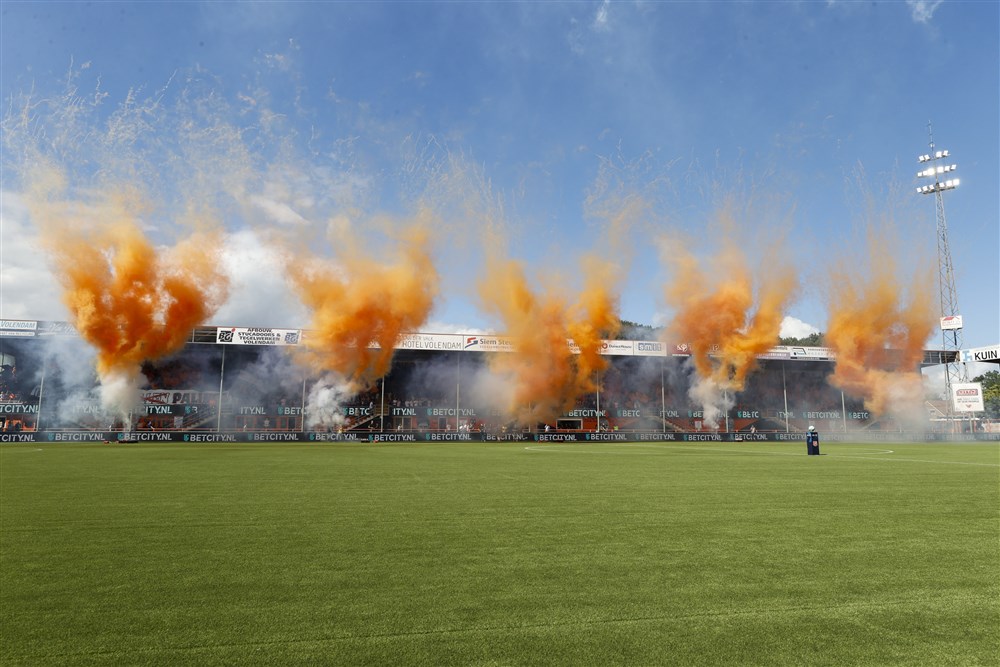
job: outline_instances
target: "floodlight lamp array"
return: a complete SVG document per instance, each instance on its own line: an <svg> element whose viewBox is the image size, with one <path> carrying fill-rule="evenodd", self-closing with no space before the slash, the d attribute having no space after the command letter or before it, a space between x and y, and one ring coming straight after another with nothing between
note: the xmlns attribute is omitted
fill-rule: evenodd
<svg viewBox="0 0 1000 667"><path fill-rule="evenodd" d="M949 156L949 151L945 150L941 151L936 151L933 155L929 154L922 155L918 157L918 161L922 163L938 159L944 158Z"/></svg>
<svg viewBox="0 0 1000 667"><path fill-rule="evenodd" d="M916 189L917 193L922 194L928 194L953 189L959 185L959 179L951 179L943 182L938 182L931 185L923 186Z"/></svg>
<svg viewBox="0 0 1000 667"><path fill-rule="evenodd" d="M953 164L954 165L931 167L923 171L917 173L917 177L930 177L950 172L957 169L957 165Z"/></svg>

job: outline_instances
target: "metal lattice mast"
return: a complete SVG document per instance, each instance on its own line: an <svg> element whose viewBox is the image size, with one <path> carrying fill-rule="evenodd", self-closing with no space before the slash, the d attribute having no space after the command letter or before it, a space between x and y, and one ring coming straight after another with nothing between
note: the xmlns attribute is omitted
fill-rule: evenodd
<svg viewBox="0 0 1000 667"><path fill-rule="evenodd" d="M918 162L928 164L926 169L918 173L918 177L933 178L933 184L916 188L919 194L934 194L936 205L937 249L939 274L938 278L943 350L947 358L945 376L946 394L949 407L949 416L953 415L953 402L952 385L968 381L964 364L960 363L962 321L959 311L957 290L949 245L943 193L959 186L959 179L947 177L957 169L957 165L933 164L949 156L948 150L936 151L930 121L928 127L930 153L918 157Z"/></svg>

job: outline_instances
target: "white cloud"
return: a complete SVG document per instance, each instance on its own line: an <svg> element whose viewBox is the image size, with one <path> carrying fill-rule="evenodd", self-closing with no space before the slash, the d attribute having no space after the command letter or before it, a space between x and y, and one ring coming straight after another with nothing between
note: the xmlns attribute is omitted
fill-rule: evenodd
<svg viewBox="0 0 1000 667"><path fill-rule="evenodd" d="M920 23L928 23L932 17L937 8L942 4L943 0L907 0L907 5L910 7L913 20Z"/></svg>
<svg viewBox="0 0 1000 667"><path fill-rule="evenodd" d="M457 324L441 321L430 321L420 328L427 333L450 334L485 335L496 335L495 331L488 330L481 327L461 324Z"/></svg>
<svg viewBox="0 0 1000 667"><path fill-rule="evenodd" d="M798 338L803 338L815 333L819 333L819 329L797 318L790 316L785 316L782 322L780 329L779 336L783 338L791 337Z"/></svg>
<svg viewBox="0 0 1000 667"><path fill-rule="evenodd" d="M49 267L49 258L43 249L38 231L30 222L30 217L24 203L16 193L5 192L0 195L0 319L67 320L70 314L61 301L62 289Z"/></svg>

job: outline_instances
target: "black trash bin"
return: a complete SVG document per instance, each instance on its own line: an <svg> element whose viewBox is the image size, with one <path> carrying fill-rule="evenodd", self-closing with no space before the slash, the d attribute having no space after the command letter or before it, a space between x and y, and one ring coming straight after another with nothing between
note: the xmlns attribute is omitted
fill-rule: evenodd
<svg viewBox="0 0 1000 667"><path fill-rule="evenodd" d="M814 426L810 426L806 436L807 450L807 455L820 455L819 436Z"/></svg>

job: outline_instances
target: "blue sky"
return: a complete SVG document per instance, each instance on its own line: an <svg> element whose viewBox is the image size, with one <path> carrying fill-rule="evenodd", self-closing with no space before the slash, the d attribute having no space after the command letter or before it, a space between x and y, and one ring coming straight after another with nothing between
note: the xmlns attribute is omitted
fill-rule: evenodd
<svg viewBox="0 0 1000 667"><path fill-rule="evenodd" d="M99 88L117 105L134 89L143 95L197 76L235 109L266 106L296 133L297 161L311 173L330 174L350 162L349 174L313 182L351 189L351 202L393 210L408 186L402 146L432 145L462 158L502 201L511 231L510 255L533 266L573 271L581 254L606 246L606 232L585 205L603 176L654 199L656 216L623 241L631 255L621 293L621 317L655 325L670 319L662 295L668 277L655 242L660 232L680 232L707 253L720 229L711 225L720 192L765 202L741 232L757 243L782 239L805 284L788 310L796 334L826 327L824 267L857 253L867 196L892 213L903 268L934 254L934 200L916 195L917 156L927 151L929 120L938 146L950 150L963 185L945 199L966 347L997 344L1000 235L1000 6L995 2L849 2L297 3L3 2L0 87L4 101L28 89L56 91L73 63L81 90ZM67 319L9 172L4 181L2 318ZM281 284L258 274L268 260L239 217L227 220L237 252L229 263L238 284L213 324L305 327L306 316ZM476 253L456 240L437 251L446 285L428 330L480 330L494 328L468 289L476 264L458 256Z"/></svg>

